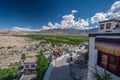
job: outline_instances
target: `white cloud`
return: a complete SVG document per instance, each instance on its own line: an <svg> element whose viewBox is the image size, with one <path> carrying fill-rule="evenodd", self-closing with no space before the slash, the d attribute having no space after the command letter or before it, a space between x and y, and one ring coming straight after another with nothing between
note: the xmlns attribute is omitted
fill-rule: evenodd
<svg viewBox="0 0 120 80"><path fill-rule="evenodd" d="M60 23L60 28L70 28L74 26L75 25L75 21L74 18L75 18L73 14L68 14L70 15L66 15L62 17L63 19Z"/></svg>
<svg viewBox="0 0 120 80"><path fill-rule="evenodd" d="M51 29L47 26L43 26L42 29L42 30L46 30Z"/></svg>
<svg viewBox="0 0 120 80"><path fill-rule="evenodd" d="M74 19L74 15L72 14L68 14L70 15L64 15L62 18L65 20L73 20Z"/></svg>
<svg viewBox="0 0 120 80"><path fill-rule="evenodd" d="M54 28L58 28L58 25L57 27L58 23L53 24L52 22L49 22L48 25L51 29Z"/></svg>
<svg viewBox="0 0 120 80"><path fill-rule="evenodd" d="M23 28L17 27L13 27L12 30L15 31L30 31L30 28Z"/></svg>
<svg viewBox="0 0 120 80"><path fill-rule="evenodd" d="M110 9L106 12L104 14L103 12L97 13L92 17L91 18L91 23L93 24L103 20L110 19L120 19L120 1L115 1L117 2L114 2Z"/></svg>
<svg viewBox="0 0 120 80"><path fill-rule="evenodd" d="M81 30L85 29L89 29L88 25L89 27L89 19L83 20L85 19L78 19L78 21L76 21L75 25L75 29L81 29Z"/></svg>
<svg viewBox="0 0 120 80"><path fill-rule="evenodd" d="M120 19L120 1L116 1L112 6L108 12L108 14L106 14L110 17L108 18Z"/></svg>
<svg viewBox="0 0 120 80"><path fill-rule="evenodd" d="M60 23L56 23L48 22L48 25L47 26L43 26L42 29L42 30L55 29L57 28L62 29L67 28L65 29L71 28L83 30L86 29L91 29L94 27L89 27L90 24L94 24L100 21L106 20L109 19L120 19L120 1L115 1L117 2L114 2L110 9L108 11L104 12L99 12L97 13L89 19L75 18L75 15L73 15L79 11L75 10L72 10L71 13L66 15L62 16L62 21L61 19ZM12 31L13 30L18 31L40 31L40 29L23 28L17 27L13 27Z"/></svg>
<svg viewBox="0 0 120 80"><path fill-rule="evenodd" d="M100 21L111 19L120 19L120 1L115 1L117 2L114 2L110 9L106 12L99 12L97 13L89 19L79 19L79 18L75 20L75 15L73 14L79 12L77 10L73 10L72 9L71 14L66 15L62 16L63 20L62 19L60 23L54 23L50 22L49 21L48 26L44 26L43 29L50 29L61 28L59 29L67 28L82 29L80 30L86 29L90 29L94 27L87 27L91 24L94 24Z"/></svg>
<svg viewBox="0 0 120 80"><path fill-rule="evenodd" d="M120 1L116 1L112 6L110 9L110 12L117 13L115 12L120 12Z"/></svg>
<svg viewBox="0 0 120 80"><path fill-rule="evenodd" d="M105 14L101 12L102 13L96 13L91 19L91 23L93 24L103 20L107 20L107 19Z"/></svg>
<svg viewBox="0 0 120 80"><path fill-rule="evenodd" d="M40 31L40 29L35 29L25 28L17 27L13 27L12 30L15 31Z"/></svg>
<svg viewBox="0 0 120 80"><path fill-rule="evenodd" d="M77 10L72 10L71 14L66 15L62 16L63 20L62 19L60 23L54 23L54 24L51 22L48 23L48 26L43 26L43 29L46 29L44 30L49 29L54 29L58 28L62 29L67 28L82 29L87 29L89 25L89 20L87 19L88 20L80 19L75 20L74 12L75 13L77 13Z"/></svg>
<svg viewBox="0 0 120 80"><path fill-rule="evenodd" d="M78 12L78 10L72 10L72 12L73 14Z"/></svg>

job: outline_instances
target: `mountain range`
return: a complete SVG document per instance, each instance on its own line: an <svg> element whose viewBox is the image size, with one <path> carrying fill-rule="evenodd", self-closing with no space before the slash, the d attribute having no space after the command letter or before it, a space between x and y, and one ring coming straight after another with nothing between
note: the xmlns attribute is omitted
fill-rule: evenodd
<svg viewBox="0 0 120 80"><path fill-rule="evenodd" d="M85 30L81 30L70 28L68 29L50 29L46 30L34 31L19 31L5 30L0 30L0 34L5 35L14 35L18 34L16 35L27 34L40 34L53 35L66 35L70 34L75 35L88 35L89 33L93 33L98 31L98 28L87 29Z"/></svg>
<svg viewBox="0 0 120 80"><path fill-rule="evenodd" d="M30 34L86 34L93 33L98 31L98 28L87 29L85 30L81 30L70 28L68 29L51 29L38 31L27 32Z"/></svg>

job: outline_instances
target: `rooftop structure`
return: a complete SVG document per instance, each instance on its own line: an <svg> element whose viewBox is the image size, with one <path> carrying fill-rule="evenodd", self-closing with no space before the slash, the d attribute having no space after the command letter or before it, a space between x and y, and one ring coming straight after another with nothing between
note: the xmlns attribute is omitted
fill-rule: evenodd
<svg viewBox="0 0 120 80"><path fill-rule="evenodd" d="M37 59L38 58L32 57L30 58L25 58L27 59L23 62L26 63L35 63Z"/></svg>
<svg viewBox="0 0 120 80"><path fill-rule="evenodd" d="M112 19L114 20L108 20L100 22L99 23L99 32L97 33L93 33L89 34L89 53L88 70L88 80L96 80L93 73L96 72L100 75L104 75L104 70L105 70L110 74L111 74L112 79L110 80L120 80L120 21L118 20Z"/></svg>
<svg viewBox="0 0 120 80"><path fill-rule="evenodd" d="M120 32L120 20L112 19L113 20L108 20L99 22L99 32L102 33L100 32L104 33L108 32L106 33L112 33L110 32L114 33L112 32L116 33Z"/></svg>
<svg viewBox="0 0 120 80"><path fill-rule="evenodd" d="M54 50L53 53L53 54L56 58L61 56L62 54L62 52L59 48L58 50Z"/></svg>

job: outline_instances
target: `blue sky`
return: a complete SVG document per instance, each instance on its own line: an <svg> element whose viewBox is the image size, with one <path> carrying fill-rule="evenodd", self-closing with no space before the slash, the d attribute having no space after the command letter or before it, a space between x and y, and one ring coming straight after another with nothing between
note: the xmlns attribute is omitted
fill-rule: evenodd
<svg viewBox="0 0 120 80"><path fill-rule="evenodd" d="M68 22L63 20L67 19L62 17L65 16L69 17L71 14L71 17L75 17L71 19L71 22L78 22L78 18L80 18L80 22L81 21L83 22L78 24L77 29L82 26L82 27L87 26L92 26L92 27L96 26L96 23L93 19L91 23L91 18L97 14L95 13L101 13L96 16L102 16L103 21L104 19L108 19L108 15L107 17L106 15L112 6L115 2L119 2L119 0L83 0L0 0L0 29L11 29L15 27L15 29L18 28L36 29L40 29L44 27L50 27L52 28L56 26L56 25L61 27L64 23L65 22ZM89 24L84 24L84 22L86 22ZM65 27L68 26L67 23ZM119 12L118 15L120 14ZM75 26L77 25L72 25ZM72 11L73 9L73 13ZM63 23L61 23L62 21ZM105 15L105 18L104 17Z"/></svg>

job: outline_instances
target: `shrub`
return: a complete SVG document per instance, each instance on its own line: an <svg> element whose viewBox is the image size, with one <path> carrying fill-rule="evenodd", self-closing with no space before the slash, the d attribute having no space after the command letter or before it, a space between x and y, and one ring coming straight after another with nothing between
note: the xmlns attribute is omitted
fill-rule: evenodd
<svg viewBox="0 0 120 80"><path fill-rule="evenodd" d="M84 55L84 60L87 65L89 57L89 52L86 52Z"/></svg>
<svg viewBox="0 0 120 80"><path fill-rule="evenodd" d="M14 48L12 46L8 46L7 49L9 49Z"/></svg>
<svg viewBox="0 0 120 80"><path fill-rule="evenodd" d="M17 68L13 67L11 68L0 69L0 80L11 80L16 76L18 72Z"/></svg>
<svg viewBox="0 0 120 80"><path fill-rule="evenodd" d="M24 61L26 59L26 55L25 54L21 54L21 59Z"/></svg>
<svg viewBox="0 0 120 80"><path fill-rule="evenodd" d="M37 63L37 67L36 71L37 69L36 73L37 77L36 76L37 80L43 80L44 76L45 73L48 67L48 65L47 61L44 56L42 50L41 50L38 56Z"/></svg>
<svg viewBox="0 0 120 80"><path fill-rule="evenodd" d="M1 45L0 49L6 48L2 46Z"/></svg>

